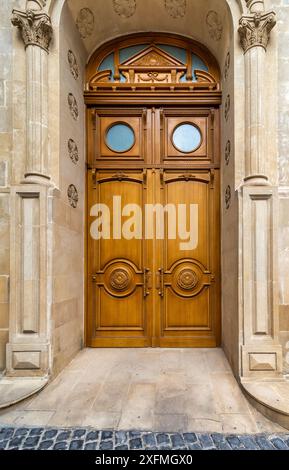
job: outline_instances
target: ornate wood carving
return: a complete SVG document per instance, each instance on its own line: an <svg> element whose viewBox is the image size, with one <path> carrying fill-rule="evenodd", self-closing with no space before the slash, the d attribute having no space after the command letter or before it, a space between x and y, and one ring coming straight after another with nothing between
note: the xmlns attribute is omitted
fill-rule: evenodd
<svg viewBox="0 0 289 470"><path fill-rule="evenodd" d="M125 77L127 82L132 83L146 83L148 82L153 83L157 82L174 83L179 83L181 78L186 72L187 67L180 61L174 58L154 45L152 45L133 58L126 61L119 66L119 70Z"/></svg>
<svg viewBox="0 0 289 470"><path fill-rule="evenodd" d="M258 12L252 15L246 15L242 16L239 22L240 25L238 31L239 31L241 46L246 53L250 48L258 46L262 47L266 50L269 40L271 31L276 23L276 15L274 11L271 11L263 14Z"/></svg>
<svg viewBox="0 0 289 470"><path fill-rule="evenodd" d="M212 90L219 89L218 83L212 74L203 70L195 70L195 75L196 81L189 81L181 82L181 79L187 71L187 65L178 60L162 50L155 45L151 45L141 52L118 66L119 72L125 78L125 82L111 81L111 70L105 70L94 73L90 79L89 84L89 90L95 91L100 90L125 91L130 83L131 87L130 90L150 88L152 90L169 89L173 92L176 86L181 89L188 89L192 90L200 88Z"/></svg>
<svg viewBox="0 0 289 470"><path fill-rule="evenodd" d="M20 29L25 46L26 47L29 45L34 45L40 47L48 52L53 30L52 27L50 17L45 13L41 11L37 11L29 10L24 11L13 9L11 21L13 25L18 27Z"/></svg>

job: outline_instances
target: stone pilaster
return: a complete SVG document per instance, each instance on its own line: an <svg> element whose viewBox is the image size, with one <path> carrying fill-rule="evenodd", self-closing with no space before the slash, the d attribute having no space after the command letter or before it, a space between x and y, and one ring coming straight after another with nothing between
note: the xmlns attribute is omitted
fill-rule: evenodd
<svg viewBox="0 0 289 470"><path fill-rule="evenodd" d="M48 154L48 83L47 56L52 35L52 28L50 18L45 12L41 11L29 10L25 11L13 10L12 19L12 24L18 27L21 33L26 50L27 90L27 137L26 160L25 182L45 184L49 183Z"/></svg>
<svg viewBox="0 0 289 470"><path fill-rule="evenodd" d="M245 167L244 184L240 191L240 207L242 259L241 292L241 311L240 322L242 334L241 353L241 377L260 379L281 376L282 366L282 358L281 347L278 340L278 316L277 271L278 196L275 188L271 186L268 179L266 163L273 157L267 155L266 144L266 124L267 120L266 93L265 77L266 65L266 53L271 31L276 23L275 12L264 12L264 3L256 0L246 1L250 14L241 17L239 24L240 43L244 51L245 69Z"/></svg>
<svg viewBox="0 0 289 470"><path fill-rule="evenodd" d="M13 10L12 24L18 27L24 43L26 52L27 105L26 114L27 129L26 168L24 179L18 186L11 186L10 260L10 303L9 340L6 357L6 374L10 376L46 376L50 371L51 341L50 331L51 289L51 200L54 189L50 183L48 160L48 51L52 35L52 28L49 16L41 10L45 3L43 0L28 1L28 6L32 8L25 11Z"/></svg>
<svg viewBox="0 0 289 470"><path fill-rule="evenodd" d="M6 365L6 373L10 376L44 376L49 372L51 343L50 333L51 283L51 208L53 193L53 188L47 185L24 184L11 187L11 218L10 241L11 248L10 261L10 305L9 342L7 346Z"/></svg>

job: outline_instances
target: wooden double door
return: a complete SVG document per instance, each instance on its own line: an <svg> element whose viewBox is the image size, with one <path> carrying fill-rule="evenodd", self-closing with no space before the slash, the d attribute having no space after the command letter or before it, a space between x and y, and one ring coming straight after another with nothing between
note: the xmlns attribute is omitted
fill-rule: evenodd
<svg viewBox="0 0 289 470"><path fill-rule="evenodd" d="M218 345L220 336L219 179L219 110L198 108L100 108L94 107L89 110L88 142L90 165L87 176L88 197L87 290L87 345L95 347L213 347Z"/></svg>

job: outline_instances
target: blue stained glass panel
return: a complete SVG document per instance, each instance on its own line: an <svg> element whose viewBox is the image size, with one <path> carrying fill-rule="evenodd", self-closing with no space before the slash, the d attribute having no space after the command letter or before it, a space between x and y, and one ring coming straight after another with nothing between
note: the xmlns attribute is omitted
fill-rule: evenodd
<svg viewBox="0 0 289 470"><path fill-rule="evenodd" d="M115 70L114 63L114 53L112 53L105 57L101 63L98 68L98 71L109 70L111 70L112 74L111 77L115 76L114 75Z"/></svg>
<svg viewBox="0 0 289 470"><path fill-rule="evenodd" d="M197 127L192 124L187 123L179 125L174 131L173 134L173 143L176 148L181 152L186 153L190 153L196 150L200 146L202 137L201 138L201 133Z"/></svg>
<svg viewBox="0 0 289 470"><path fill-rule="evenodd" d="M206 65L200 57L194 54L192 54L192 61L193 77L193 81L196 81L195 70L202 70L208 72L209 72L207 65Z"/></svg>
<svg viewBox="0 0 289 470"><path fill-rule="evenodd" d="M122 63L131 58L143 50L147 47L148 47L148 44L139 44L141 45L137 45L126 47L122 49L120 49L119 54L120 63Z"/></svg>
<svg viewBox="0 0 289 470"><path fill-rule="evenodd" d="M185 49L179 47L161 44L160 44L156 46L158 47L169 54L173 57L174 57L180 61L184 64L186 64L187 60L187 54Z"/></svg>
<svg viewBox="0 0 289 470"><path fill-rule="evenodd" d="M135 142L135 136L134 132L132 128L126 124L122 123L117 123L110 127L107 132L106 137L106 143L108 147L112 150L116 152L120 152L121 153L126 152L132 148Z"/></svg>

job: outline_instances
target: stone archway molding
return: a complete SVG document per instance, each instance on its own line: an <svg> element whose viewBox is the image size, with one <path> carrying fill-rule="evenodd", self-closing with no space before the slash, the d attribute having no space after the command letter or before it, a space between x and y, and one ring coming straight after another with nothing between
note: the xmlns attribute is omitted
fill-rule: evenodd
<svg viewBox="0 0 289 470"><path fill-rule="evenodd" d="M273 411L271 417L281 423L280 412L287 417L281 424L289 428L288 410L277 410L269 395L263 392L270 382L276 384L278 394L289 394L289 385L282 376L282 355L278 337L277 246L277 226L276 209L278 201L277 188L270 182L267 171L269 157L266 153L265 143L266 127L266 103L265 75L266 51L269 46L270 33L276 23L274 11L266 10L264 0L236 0L241 13L239 24L240 43L244 53L245 87L245 163L243 181L239 189L240 248L239 267L240 278L239 291L239 345L240 354L238 378L244 389L263 413L262 406ZM65 1L47 0L27 0L26 9L13 11L12 23L19 28L26 50L27 78L27 131L26 170L22 184L11 187L11 243L16 246L20 216L27 221L33 220L31 214L38 214L36 224L39 228L40 246L33 239L33 221L24 225L27 233L25 250L11 250L10 340L7 346L7 377L48 377L51 371L50 295L48 286L49 272L49 248L51 244L51 234L49 218L49 204L54 190L49 173L47 140L48 130L47 56L52 35L51 16L55 7L59 8ZM39 269L31 275L30 256L39 260ZM19 271L19 266L24 266L24 278ZM31 255L30 249L36 250ZM229 7L231 2L226 0Z"/></svg>

